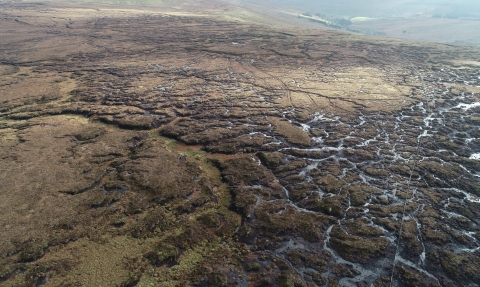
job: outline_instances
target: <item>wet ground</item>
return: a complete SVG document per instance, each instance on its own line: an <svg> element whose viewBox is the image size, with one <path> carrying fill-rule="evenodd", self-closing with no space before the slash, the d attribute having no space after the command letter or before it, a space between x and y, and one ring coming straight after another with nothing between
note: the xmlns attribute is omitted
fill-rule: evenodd
<svg viewBox="0 0 480 287"><path fill-rule="evenodd" d="M314 282L319 285L337 283L341 286L455 286L460 283L466 286L477 286L479 278L474 270L478 270L480 193L478 152L480 148L478 124L479 98L472 92L453 90L451 85L458 83L474 87L480 84L478 71L459 71L443 68L424 70L399 53L398 58L404 69L411 69L410 77L421 84L411 90L408 103L395 110L366 111L363 107L349 113L321 111L313 113L306 120L298 115L299 110L293 105L280 108L260 91L253 89L254 96L260 97L263 105L275 107L271 110L284 121L304 131L311 139L310 143L298 140L301 136L278 131L274 121L265 116L228 116L231 109L228 104L190 116L188 132L166 130L165 134L187 142L192 141L208 144L206 149L216 152L258 152L249 159L231 160L220 166L224 176L233 190L235 207L244 214L244 223L237 233L239 240L246 243L254 254L250 263L256 270L247 274L250 280L261 282L274 282L269 276L281 272L283 280L302 286ZM205 127L191 128L194 122L215 118L215 128L224 127L226 135L232 130L235 138L226 140L230 144L227 148L224 140L205 138ZM287 95L301 90L285 85L279 93ZM240 101L230 106L241 106L244 102ZM318 97L313 94L312 103ZM237 79L242 75L233 74Z"/></svg>
<svg viewBox="0 0 480 287"><path fill-rule="evenodd" d="M90 282L88 276L71 277L75 268L92 259L68 260L59 255L64 250L79 250L88 254L92 244L103 243L107 249L121 237L128 238L115 255L126 274L117 285L128 286L168 283L179 286L476 286L480 283L480 111L478 53L477 48L410 43L327 32L290 30L280 31L269 28L204 18L150 15L117 16L109 18L58 19L54 27L26 13L22 5L14 16L35 28L11 19L3 34L12 37L21 34L24 40L0 45L3 105L1 113L2 141L3 171L12 187L2 190L2 196L18 205L14 211L0 214L1 223L6 229L27 220L31 204L23 207L19 181L29 183L27 175L9 171L22 163L31 167L30 178L43 182L47 176L37 169L44 164L57 175L29 191L48 203L64 197L69 207L66 222L53 224L57 209L40 211L41 231L38 224L7 234L1 249L5 268L1 270L0 284L60 285L66 283ZM58 43L83 43L75 48L57 53ZM61 230L69 230L60 241L47 234ZM65 164L65 177L54 164ZM34 38L34 34L47 33L47 38ZM30 156L48 152L48 158ZM42 47L43 54L31 52Z"/></svg>

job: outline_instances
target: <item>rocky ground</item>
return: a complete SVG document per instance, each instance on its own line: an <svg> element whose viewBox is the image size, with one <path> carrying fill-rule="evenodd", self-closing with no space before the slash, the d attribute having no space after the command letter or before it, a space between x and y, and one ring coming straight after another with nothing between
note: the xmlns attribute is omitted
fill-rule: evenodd
<svg viewBox="0 0 480 287"><path fill-rule="evenodd" d="M0 21L0 183L0 286L478 286L480 282L480 71L480 50L474 47L404 42L318 30L278 29L198 14L165 13L98 6L98 15L86 8L40 4L3 4Z"/></svg>

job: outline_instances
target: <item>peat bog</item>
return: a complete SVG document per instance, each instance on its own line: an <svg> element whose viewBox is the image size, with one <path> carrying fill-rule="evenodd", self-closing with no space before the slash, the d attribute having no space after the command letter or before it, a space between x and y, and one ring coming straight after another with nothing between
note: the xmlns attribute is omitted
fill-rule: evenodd
<svg viewBox="0 0 480 287"><path fill-rule="evenodd" d="M361 36L332 31L277 28L227 20L215 16L166 13L100 6L101 15L93 15L83 6L52 4L2 4L0 24L0 231L0 286L477 286L480 282L480 71L480 50L475 47L420 43Z"/></svg>

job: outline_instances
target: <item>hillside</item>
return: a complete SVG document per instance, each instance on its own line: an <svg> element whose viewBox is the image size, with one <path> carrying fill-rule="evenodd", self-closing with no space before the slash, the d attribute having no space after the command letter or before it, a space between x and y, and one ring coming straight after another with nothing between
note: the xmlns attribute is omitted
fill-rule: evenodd
<svg viewBox="0 0 480 287"><path fill-rule="evenodd" d="M309 0L297 1L291 1L287 0L279 1L264 0L260 1L240 0L223 0L244 7L256 7L257 11L277 11L284 15L297 16L304 13L312 15L317 15L321 18L335 23L334 27L358 33L421 41L438 42L442 43L480 45L480 35L478 31L480 27L480 2L468 1L447 1L431 0L401 1L397 0L383 1L374 0L364 1L345 0L337 1L327 0L313 1ZM317 21L317 26L322 27L322 21Z"/></svg>
<svg viewBox="0 0 480 287"><path fill-rule="evenodd" d="M212 1L162 2L150 6L128 3L0 3L0 282L0 286L471 286L480 285L480 72L480 48L398 40L317 28L316 24L277 13Z"/></svg>

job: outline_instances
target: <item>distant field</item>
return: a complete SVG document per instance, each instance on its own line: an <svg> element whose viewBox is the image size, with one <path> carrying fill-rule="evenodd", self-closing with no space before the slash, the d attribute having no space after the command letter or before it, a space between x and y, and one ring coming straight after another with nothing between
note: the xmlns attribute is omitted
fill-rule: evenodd
<svg viewBox="0 0 480 287"><path fill-rule="evenodd" d="M395 1L376 0L362 1L341 0L335 1L322 0L322 1L301 0L297 1L282 0L278 1L264 0L259 2L261 2L290 7L312 13L318 13L340 17L352 17L362 15L378 15L379 12L387 10L391 10L398 6L408 2L407 0Z"/></svg>
<svg viewBox="0 0 480 287"><path fill-rule="evenodd" d="M473 1L465 0L450 1L442 0L368 0L364 1L346 0L281 0L277 1L271 0L262 0L258 1L248 0L236 0L238 3L251 3L255 2L266 3L303 10L302 12L319 13L336 17L356 17L360 16L377 17L387 17L419 13L426 14L438 14L450 17L462 17L479 18L480 4ZM225 1L236 1L232 0L223 0Z"/></svg>
<svg viewBox="0 0 480 287"><path fill-rule="evenodd" d="M375 33L379 33L385 36L397 38L448 43L471 44L477 45L480 44L480 33L478 32L480 27L480 21L468 20L462 20L438 18L424 17L410 17L408 18L392 18L376 19L365 21L352 21L353 23L349 28L365 32L370 31Z"/></svg>
<svg viewBox="0 0 480 287"><path fill-rule="evenodd" d="M71 1L64 1L64 3L87 3L91 4L112 5L117 5L140 6L154 6L154 7L179 9L184 5L192 5L196 3L196 1L188 0L177 1L167 0L75 0ZM39 0L31 0L27 1L22 2L60 2L62 1Z"/></svg>
<svg viewBox="0 0 480 287"><path fill-rule="evenodd" d="M306 13L313 15L322 15L322 19L333 22L337 19L349 19L353 24L344 28L366 34L396 38L434 42L476 45L480 45L480 21L475 19L479 18L477 11L480 11L480 3L470 3L468 7L463 0L458 1L454 3L438 1L419 0L413 1L383 1L371 0L363 2L357 2L350 0L341 0L337 1L325 0L314 1L308 0L291 1L287 0L274 1L270 0L264 0L253 2L253 0L221 0L238 6L268 14L279 13L275 14L293 22L294 17L301 21L296 21L301 27L309 29L323 28L327 27L319 21L297 16ZM462 16L458 19L452 19L455 13ZM465 18L472 18L470 21Z"/></svg>

